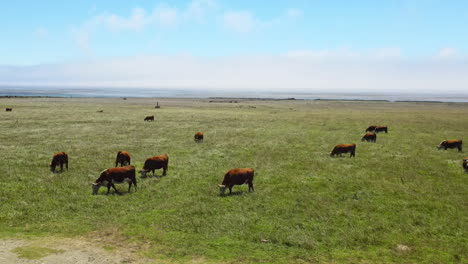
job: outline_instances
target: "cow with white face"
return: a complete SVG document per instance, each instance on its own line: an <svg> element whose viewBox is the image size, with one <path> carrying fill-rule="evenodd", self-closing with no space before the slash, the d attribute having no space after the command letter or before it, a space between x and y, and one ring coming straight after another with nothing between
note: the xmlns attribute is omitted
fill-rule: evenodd
<svg viewBox="0 0 468 264"><path fill-rule="evenodd" d="M253 180L254 174L254 170L251 168L243 168L239 169L232 169L227 172L226 173L222 182L223 183L218 185L220 191L220 195L223 196L227 187L229 190L229 194L233 193L232 192L232 187L235 185L239 185L248 184L249 186L249 191L254 191Z"/></svg>
<svg viewBox="0 0 468 264"><path fill-rule="evenodd" d="M155 174L155 170L159 169L163 169L163 173L162 176L165 176L168 169L168 157L167 153L162 155L156 156L148 158L145 161L143 169L138 172L140 173L142 178L143 178L147 177L147 173L151 171L152 171L153 177Z"/></svg>
<svg viewBox="0 0 468 264"><path fill-rule="evenodd" d="M128 192L130 192L130 189L133 183L135 187L135 191L137 191L137 184L135 174L135 166L126 166L124 167L112 168L105 170L101 173L99 178L92 184L92 193L93 195L97 194L101 186L107 186L108 189L107 194L109 194L111 186L115 191L117 193L119 193L114 184L119 184L127 182L129 185Z"/></svg>
<svg viewBox="0 0 468 264"><path fill-rule="evenodd" d="M439 144L437 148L440 150L441 149L447 150L448 148L453 149L453 148L457 148L460 153L462 150L462 140L444 140Z"/></svg>

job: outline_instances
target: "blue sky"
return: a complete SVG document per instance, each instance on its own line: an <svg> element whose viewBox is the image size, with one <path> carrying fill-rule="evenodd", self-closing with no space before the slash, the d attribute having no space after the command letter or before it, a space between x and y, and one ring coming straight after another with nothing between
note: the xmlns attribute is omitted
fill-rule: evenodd
<svg viewBox="0 0 468 264"><path fill-rule="evenodd" d="M204 87L232 89L240 88L279 89L288 85L299 90L327 88L332 89L368 89L386 83L386 89L406 89L444 91L448 89L463 91L467 85L468 23L468 1L405 0L367 1L324 0L252 1L196 0L172 1L137 0L133 1L88 0L73 1L31 0L2 1L0 14L0 84L93 85L200 88ZM143 67L152 67L152 71L138 71ZM178 70L190 71L181 75ZM338 77L344 81L329 80ZM282 79L275 79L280 74Z"/></svg>

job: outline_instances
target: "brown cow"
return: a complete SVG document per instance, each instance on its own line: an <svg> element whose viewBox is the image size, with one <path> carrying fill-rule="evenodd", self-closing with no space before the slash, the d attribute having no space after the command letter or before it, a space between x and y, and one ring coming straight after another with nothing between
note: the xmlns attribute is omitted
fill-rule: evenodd
<svg viewBox="0 0 468 264"><path fill-rule="evenodd" d="M107 186L108 188L107 195L109 193L112 186L116 193L119 193L114 184L114 183L119 184L126 182L130 183L129 184L128 192L130 192L131 185L134 184L135 188L135 191L137 191L137 184L135 174L135 166L126 166L124 167L112 168L105 170L101 173L99 178L92 184L93 195L97 194L98 191L101 186Z"/></svg>
<svg viewBox="0 0 468 264"><path fill-rule="evenodd" d="M388 133L388 129L387 126L376 126L375 129L375 133L378 133L384 131L386 133Z"/></svg>
<svg viewBox="0 0 468 264"><path fill-rule="evenodd" d="M115 163L115 167L119 166L118 165L119 162L120 164L120 166L124 166L132 164L131 163L131 158L129 152L125 151L119 151L117 154Z"/></svg>
<svg viewBox="0 0 468 264"><path fill-rule="evenodd" d="M374 133L367 133L362 137L361 141L374 142L375 144L376 140L376 134Z"/></svg>
<svg viewBox="0 0 468 264"><path fill-rule="evenodd" d="M146 177L148 172L152 171L154 177L155 173L155 170L163 168L163 172L162 176L165 176L168 169L168 157L167 153L162 155L156 156L146 159L143 169L139 171L141 175L142 179Z"/></svg>
<svg viewBox="0 0 468 264"><path fill-rule="evenodd" d="M447 148L453 149L454 148L458 148L458 151L461 152L462 150L462 140L445 140L441 142L437 148L440 150L441 149L447 150Z"/></svg>
<svg viewBox="0 0 468 264"><path fill-rule="evenodd" d="M146 116L144 120L145 121L154 121L154 115L152 116Z"/></svg>
<svg viewBox="0 0 468 264"><path fill-rule="evenodd" d="M62 173L63 169L63 165L65 164L67 171L68 169L68 155L64 152L61 152L54 154L52 161L50 165L51 172L55 172L55 170L56 166L60 165L60 169Z"/></svg>
<svg viewBox="0 0 468 264"><path fill-rule="evenodd" d="M232 187L235 185L239 185L248 184L249 186L249 192L254 190L253 182L254 174L254 170L251 168L243 168L239 169L232 169L225 173L223 181L222 184L218 185L220 189L220 196L224 195L226 188L229 188L229 194L233 193L232 192Z"/></svg>
<svg viewBox="0 0 468 264"><path fill-rule="evenodd" d="M11 112L12 110L12 108L6 108L6 110L5 108L6 112Z"/></svg>
<svg viewBox="0 0 468 264"><path fill-rule="evenodd" d="M374 132L377 126L373 125L371 126L370 126L364 131L367 132Z"/></svg>
<svg viewBox="0 0 468 264"><path fill-rule="evenodd" d="M468 173L468 157L465 157L463 160L463 161L462 165L466 173Z"/></svg>
<svg viewBox="0 0 468 264"><path fill-rule="evenodd" d="M204 136L203 132L197 132L194 136L194 138L195 142L200 143L198 142L203 142Z"/></svg>
<svg viewBox="0 0 468 264"><path fill-rule="evenodd" d="M338 155L341 157L343 153L350 153L350 157L354 157L355 156L355 152L356 144L341 144L335 146L330 155L330 157L333 157L334 155Z"/></svg>

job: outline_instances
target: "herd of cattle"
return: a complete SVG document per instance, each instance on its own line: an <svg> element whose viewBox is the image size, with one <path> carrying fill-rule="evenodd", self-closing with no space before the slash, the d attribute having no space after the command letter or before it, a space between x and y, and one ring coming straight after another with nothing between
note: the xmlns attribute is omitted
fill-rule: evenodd
<svg viewBox="0 0 468 264"><path fill-rule="evenodd" d="M119 151L116 156L115 167L103 171L95 182L92 183L92 193L97 194L100 187L107 186L107 194L109 194L111 186L117 194L118 192L113 183L119 184L125 182L129 183L128 193L133 183L137 192L137 183L135 175L135 167L131 165L131 157L129 152L125 151ZM254 191L253 180L255 171L251 168L232 169L225 173L222 183L218 185L220 191L220 195L224 195L226 188L228 188L231 195L233 185L239 185L248 184L249 188L249 192ZM139 171L141 179L147 177L147 173L152 172L152 176L155 176L155 170L163 169L162 176L165 176L168 169L169 158L167 154L151 157L146 159L142 170ZM341 144L335 146L330 154L331 157L336 156L341 156L346 153L350 153L350 157L355 157L356 144ZM370 126L365 130L366 134L362 137L361 141L376 142L377 137L376 133L383 132L388 133L388 128L385 126ZM59 152L54 155L50 166L51 171L55 172L56 167L60 165L60 170L63 171L63 165L68 171L68 155L64 152ZM444 140L436 148L445 150L457 148L460 153L462 150L462 140ZM203 142L204 136L203 132L197 132L194 136L194 141L198 143ZM467 174L468 172L468 157L463 159L462 166ZM155 116L148 116L143 121L153 121Z"/></svg>

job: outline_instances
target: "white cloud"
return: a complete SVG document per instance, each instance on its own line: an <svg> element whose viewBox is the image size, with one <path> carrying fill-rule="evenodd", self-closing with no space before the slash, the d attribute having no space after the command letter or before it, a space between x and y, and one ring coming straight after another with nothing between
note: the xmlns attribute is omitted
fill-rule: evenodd
<svg viewBox="0 0 468 264"><path fill-rule="evenodd" d="M293 51L280 55L261 55L209 58L186 55L162 56L150 55L88 61L75 63L29 67L0 67L0 84L19 85L48 85L75 86L165 88L192 89L204 89L232 91L293 91L316 92L422 92L439 92L444 93L449 90L467 94L468 78L468 64L466 59L458 60L410 59L402 58L383 58L373 57L372 52L361 53L343 49L320 51Z"/></svg>
<svg viewBox="0 0 468 264"><path fill-rule="evenodd" d="M387 48L383 48L374 50L371 54L374 57L383 59L384 58L400 58L401 56L401 49L397 47L389 47Z"/></svg>
<svg viewBox="0 0 468 264"><path fill-rule="evenodd" d="M225 12L222 18L223 25L228 29L237 33L243 33L241 34L249 33L256 30L271 29L281 25L287 24L289 22L295 21L303 16L303 10L296 8L289 8L279 15L270 19L260 19L255 16L252 12L248 11L233 11Z"/></svg>
<svg viewBox="0 0 468 264"><path fill-rule="evenodd" d="M188 5L185 12L185 16L190 19L194 19L198 21L204 21L206 17L209 12L218 7L218 3L214 0L192 0Z"/></svg>
<svg viewBox="0 0 468 264"><path fill-rule="evenodd" d="M124 17L113 14L106 14L96 17L98 24L102 24L110 29L110 30L115 31L129 30L136 31L142 30L145 25L149 23L149 18L147 15L145 10L141 8L133 8L130 17Z"/></svg>
<svg viewBox="0 0 468 264"><path fill-rule="evenodd" d="M242 12L226 12L223 16L223 23L225 27L235 32L240 33L247 33L252 31L256 25L257 24L254 19L253 15L249 12L245 11L240 11Z"/></svg>
<svg viewBox="0 0 468 264"><path fill-rule="evenodd" d="M441 49L436 56L436 58L443 59L447 59L456 58L458 54L457 55L457 50L453 48L446 47Z"/></svg>
<svg viewBox="0 0 468 264"><path fill-rule="evenodd" d="M34 32L34 35L39 38L44 38L48 36L49 34L48 30L46 28L42 27L38 27Z"/></svg>
<svg viewBox="0 0 468 264"><path fill-rule="evenodd" d="M174 26L177 24L178 20L178 13L177 9L171 7L161 6L154 9L151 20L154 20L158 25L166 27Z"/></svg>
<svg viewBox="0 0 468 264"><path fill-rule="evenodd" d="M303 11L301 9L297 8L290 8L286 10L286 15L288 18L292 18L294 19L303 17Z"/></svg>

